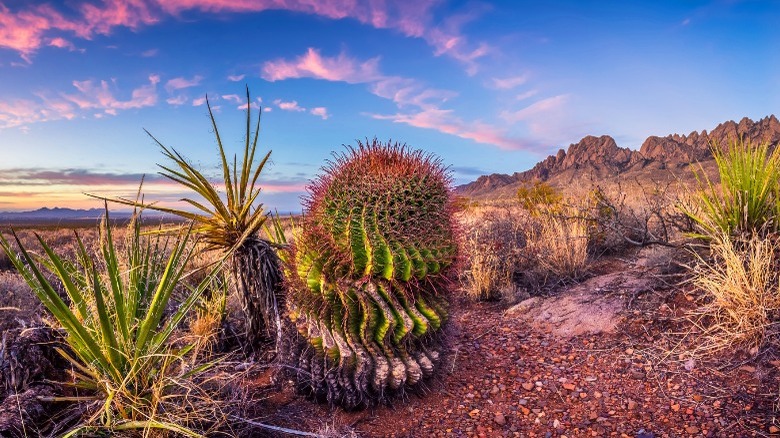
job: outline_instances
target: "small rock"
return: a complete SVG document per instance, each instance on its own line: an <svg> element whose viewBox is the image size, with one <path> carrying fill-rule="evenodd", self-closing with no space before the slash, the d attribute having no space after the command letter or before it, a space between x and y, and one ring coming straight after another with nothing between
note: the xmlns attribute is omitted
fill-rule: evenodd
<svg viewBox="0 0 780 438"><path fill-rule="evenodd" d="M698 434L700 430L699 429L697 426L689 426L687 427L686 428L686 432L691 435L693 435Z"/></svg>
<svg viewBox="0 0 780 438"><path fill-rule="evenodd" d="M672 406L671 404L671 408L674 412L678 412L680 409L680 405L678 404L673 404Z"/></svg>
<svg viewBox="0 0 780 438"><path fill-rule="evenodd" d="M490 394L494 395L498 393L499 393L500 389L499 390L498 386L493 386L493 387L490 392Z"/></svg>
<svg viewBox="0 0 780 438"><path fill-rule="evenodd" d="M534 388L534 384L530 382L525 382L527 383L523 383L522 386L524 389L529 391L533 389Z"/></svg>
<svg viewBox="0 0 780 438"><path fill-rule="evenodd" d="M637 405L636 401L630 400L628 402L628 408L629 410L633 410L636 409Z"/></svg>
<svg viewBox="0 0 780 438"><path fill-rule="evenodd" d="M559 420L557 419L556 418L553 422L553 428L557 429L560 428L561 424Z"/></svg>
<svg viewBox="0 0 780 438"><path fill-rule="evenodd" d="M495 414L494 418L494 422L497 424L502 426L506 424L506 420L503 414L499 412Z"/></svg>
<svg viewBox="0 0 780 438"><path fill-rule="evenodd" d="M563 385L564 389L571 391L574 391L576 387L573 383L564 383Z"/></svg>
<svg viewBox="0 0 780 438"><path fill-rule="evenodd" d="M779 433L780 431L780 427L778 427L774 425L773 425L769 427L769 432L773 434Z"/></svg>

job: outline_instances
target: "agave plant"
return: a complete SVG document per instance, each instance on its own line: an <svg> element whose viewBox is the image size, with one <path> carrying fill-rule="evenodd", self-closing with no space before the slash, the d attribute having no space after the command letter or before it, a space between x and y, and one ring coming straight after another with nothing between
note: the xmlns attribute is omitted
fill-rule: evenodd
<svg viewBox="0 0 780 438"><path fill-rule="evenodd" d="M189 189L200 199L185 198L181 200L190 205L194 211L119 198L107 200L171 214L190 220L195 224L193 231L200 236L205 243L205 250L218 250L231 255L229 267L241 301L246 321L246 331L247 346L253 350L261 341L273 340L278 344L281 334L280 310L283 305L280 287L282 281L279 259L271 243L259 236L267 218L263 205L257 202L261 191L258 180L270 156L270 151L257 163L256 154L262 109L258 113L255 129L252 134L251 101L247 87L246 131L242 161L237 165L235 155L231 164L227 157L208 98L207 107L216 139L222 172L223 194L211 183L207 177L176 150L165 146L150 133L145 131L160 147L164 156L173 162L173 166L159 165L161 175Z"/></svg>
<svg viewBox="0 0 780 438"><path fill-rule="evenodd" d="M185 391L177 392L183 382L206 369L209 365L189 369L186 359L192 345L174 348L169 341L174 331L212 281L217 267L192 289L174 313L164 319L166 308L192 254L189 233L178 239L170 249L167 240L145 239L141 236L139 220L131 223L125 250L116 247L106 212L106 218L100 226L102 237L99 259L93 258L77 235L78 261L61 259L41 237L37 236L45 255L37 256L29 252L14 233L19 252L14 251L8 240L0 234L0 246L37 296L58 322L66 334L67 350L57 349L71 364L76 386L88 393L73 400L92 403L84 422L65 435L71 436L89 432L110 433L134 429L163 429L187 436L201 436L186 426L174 412L178 403L187 398ZM52 272L61 284L71 304L65 303L44 271Z"/></svg>
<svg viewBox="0 0 780 438"><path fill-rule="evenodd" d="M757 145L743 139L733 139L725 150L715 143L711 147L720 177L720 190L703 173L703 177L696 174L702 188L695 199L695 208L683 208L683 212L689 216L703 231L702 237L712 238L720 236L724 233L730 235L755 232L762 233L771 232L780 230L780 215L780 148L775 148L770 154L768 142Z"/></svg>
<svg viewBox="0 0 780 438"><path fill-rule="evenodd" d="M289 318L300 335L292 338L286 358L298 372L297 377L301 388L318 398L349 409L373 405L393 394L420 385L424 378L434 374L442 354L443 330L447 321L448 293L457 251L449 192L450 178L437 159L399 144L374 142L361 143L335 158L320 177L310 185L305 214L293 245L288 275L289 289L288 304Z"/></svg>

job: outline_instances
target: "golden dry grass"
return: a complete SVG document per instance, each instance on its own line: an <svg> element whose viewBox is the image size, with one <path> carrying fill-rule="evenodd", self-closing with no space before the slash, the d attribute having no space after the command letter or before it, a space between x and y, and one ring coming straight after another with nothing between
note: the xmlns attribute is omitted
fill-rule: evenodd
<svg viewBox="0 0 780 438"><path fill-rule="evenodd" d="M706 303L691 313L690 318L703 335L696 353L712 354L737 348L755 352L766 342L768 332L780 309L780 274L778 270L778 254L780 243L774 239L767 239L754 235L747 239L738 240L724 234L713 240L710 246L711 257L707 259L700 257L697 265L693 267L693 283L706 294Z"/></svg>
<svg viewBox="0 0 780 438"><path fill-rule="evenodd" d="M588 258L588 223L572 209L562 208L555 212L544 212L532 215L518 205L500 205L485 205L462 212L458 217L464 232L463 253L466 260L463 278L463 286L468 296L474 299L515 299L515 277L522 277L522 286L532 289L543 287L553 282L578 279L587 272Z"/></svg>

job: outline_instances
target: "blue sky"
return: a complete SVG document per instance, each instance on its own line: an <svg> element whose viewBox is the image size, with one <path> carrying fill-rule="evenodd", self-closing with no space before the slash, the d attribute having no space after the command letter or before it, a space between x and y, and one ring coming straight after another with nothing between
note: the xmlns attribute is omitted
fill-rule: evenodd
<svg viewBox="0 0 780 438"><path fill-rule="evenodd" d="M272 161L263 178L263 204L281 211L297 210L306 185L333 152L364 138L394 139L436 154L452 169L456 183L465 183L484 173L520 171L586 135L612 135L621 146L638 148L646 137L714 128L719 122L746 117L757 119L777 112L780 102L780 38L776 26L780 3L772 1L606 1L285 0L110 0L51 2L0 0L0 210L24 210L46 206L99 207L82 192L116 195L133 194L142 174L154 175L163 156L143 129L216 175L217 155L203 99L208 94L229 151L241 148L245 85L264 111L260 148L273 151ZM145 186L147 198L173 202L182 196L177 187L150 176Z"/></svg>

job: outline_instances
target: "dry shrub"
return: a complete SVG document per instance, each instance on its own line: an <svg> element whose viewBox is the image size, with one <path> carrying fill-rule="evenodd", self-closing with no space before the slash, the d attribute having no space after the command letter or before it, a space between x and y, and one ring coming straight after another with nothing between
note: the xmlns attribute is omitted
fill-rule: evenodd
<svg viewBox="0 0 780 438"><path fill-rule="evenodd" d="M189 331L194 339L195 358L203 354L207 357L211 356L216 352L216 348L222 337L222 330L226 315L226 305L229 292L229 279L224 276L216 278L214 284L203 295L196 306L194 314L189 324Z"/></svg>
<svg viewBox="0 0 780 438"><path fill-rule="evenodd" d="M534 291L562 282L579 280L586 272L588 261L588 221L569 207L556 206L556 213L543 208L532 213L516 205L479 207L461 215L460 220L464 236L465 271L463 281L465 291L470 298L479 300L490 299L515 299L515 285Z"/></svg>
<svg viewBox="0 0 780 438"><path fill-rule="evenodd" d="M672 184L655 182L645 183L638 181L630 182L618 182L607 187L596 186L587 195L584 202L576 207L588 218L590 239L589 252L594 255L619 253L629 248L644 247L655 245L664 245L673 246L672 242L679 234L681 215L675 205L679 203L679 198Z"/></svg>
<svg viewBox="0 0 780 438"><path fill-rule="evenodd" d="M543 281L535 281L540 285L547 284L549 279L566 280L578 280L586 273L588 258L588 222L573 209L568 208L565 214L544 214L539 216L533 225L526 230L527 251L535 263L531 268L534 275Z"/></svg>
<svg viewBox="0 0 780 438"><path fill-rule="evenodd" d="M522 249L525 245L525 232L526 214L517 207L479 207L463 213L459 217L463 229L464 245L463 253L466 259L464 274L464 286L468 296L473 299L480 300L499 299L513 293L512 278L520 263Z"/></svg>
<svg viewBox="0 0 780 438"><path fill-rule="evenodd" d="M780 308L780 273L778 269L778 252L780 245L777 240L762 238L755 234L746 239L735 239L724 233L710 243L711 258L700 257L698 262L693 268L694 284L706 293L706 303L691 313L691 319L704 336L697 349L697 353L712 354L736 347L755 352L767 341L770 329L777 319Z"/></svg>

